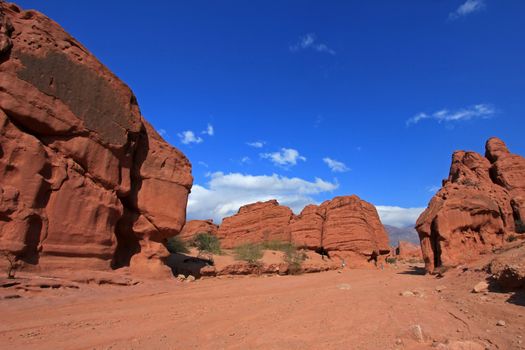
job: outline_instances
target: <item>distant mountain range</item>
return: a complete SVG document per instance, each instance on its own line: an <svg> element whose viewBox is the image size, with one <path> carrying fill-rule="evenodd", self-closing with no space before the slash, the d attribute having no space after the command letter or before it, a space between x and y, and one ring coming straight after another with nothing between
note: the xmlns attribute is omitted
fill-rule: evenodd
<svg viewBox="0 0 525 350"><path fill-rule="evenodd" d="M387 225L384 226L388 233L391 246L397 246L399 240L411 242L416 244L420 243L418 235L416 229L413 227L404 227L404 228Z"/></svg>

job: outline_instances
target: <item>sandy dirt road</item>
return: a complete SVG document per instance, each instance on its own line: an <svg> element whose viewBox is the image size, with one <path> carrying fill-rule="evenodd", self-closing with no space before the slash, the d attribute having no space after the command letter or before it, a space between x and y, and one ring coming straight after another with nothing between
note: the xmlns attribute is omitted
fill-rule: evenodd
<svg viewBox="0 0 525 350"><path fill-rule="evenodd" d="M465 273L453 271L441 279L419 274L419 270L406 266L397 269L373 270L348 270L293 276L214 278L185 283L175 281L147 282L128 287L83 285L79 290L47 290L18 299L0 301L0 349L425 349L456 341L473 341L488 349L525 349L525 306L513 300L513 295L499 293L477 294L471 293L472 286L485 276L480 272ZM418 340L418 326L424 338ZM505 326L497 326L499 320L505 321ZM400 296L410 290L414 295Z"/></svg>

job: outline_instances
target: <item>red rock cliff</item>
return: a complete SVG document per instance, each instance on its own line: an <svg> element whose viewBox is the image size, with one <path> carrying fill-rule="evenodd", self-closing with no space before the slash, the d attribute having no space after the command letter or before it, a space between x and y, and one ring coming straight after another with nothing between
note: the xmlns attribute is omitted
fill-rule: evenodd
<svg viewBox="0 0 525 350"><path fill-rule="evenodd" d="M342 196L325 202L318 206L314 205L306 206L300 214L295 216L289 208L278 204L275 200L252 204L242 207L236 215L224 219L219 228L218 235L222 242L222 247L231 248L237 245L248 242L254 243L275 240L292 242L299 246L311 249L322 247L336 254L352 252L364 256L368 256L375 252L379 254L386 254L390 252L387 233L380 220L375 207L356 196Z"/></svg>
<svg viewBox="0 0 525 350"><path fill-rule="evenodd" d="M422 213L417 222L416 227L420 237L423 254L427 270L432 273L437 266L452 266L475 259L480 255L491 251L493 247L502 245L507 235L512 234L516 231L516 224L525 219L524 205L525 181L525 158L510 153L503 141L497 138L492 138L486 142L486 157L474 152L457 151L453 154L449 177L444 181L441 190L432 198L427 209Z"/></svg>
<svg viewBox="0 0 525 350"><path fill-rule="evenodd" d="M85 265L108 267L111 260L116 267L131 263L132 270L148 273L150 269L163 270L157 258L165 257L166 251L161 243L168 237L177 234L185 223L187 197L192 184L191 165L181 152L167 144L143 118L132 91L95 58L89 51L54 22L36 11L24 11L15 5L0 2L0 249L9 250L25 261L42 266Z"/></svg>

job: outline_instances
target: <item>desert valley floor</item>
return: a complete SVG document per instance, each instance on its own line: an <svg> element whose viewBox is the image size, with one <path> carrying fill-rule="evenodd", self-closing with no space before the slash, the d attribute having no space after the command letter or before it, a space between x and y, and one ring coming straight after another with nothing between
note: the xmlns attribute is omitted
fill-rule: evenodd
<svg viewBox="0 0 525 350"><path fill-rule="evenodd" d="M403 264L396 268L389 266L383 270L351 269L293 276L269 276L201 279L191 283L172 281L145 281L133 286L81 285L78 290L46 289L38 293L27 292L22 298L0 300L0 344L9 344L9 349L295 349L481 349L525 349L525 316L523 295L496 292L472 293L473 286L487 277L477 264L448 271L442 279L422 274L422 266Z"/></svg>

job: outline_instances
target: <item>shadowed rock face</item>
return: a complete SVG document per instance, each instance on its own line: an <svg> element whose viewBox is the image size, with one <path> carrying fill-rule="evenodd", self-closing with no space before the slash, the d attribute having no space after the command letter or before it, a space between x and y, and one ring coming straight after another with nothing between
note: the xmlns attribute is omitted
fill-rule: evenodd
<svg viewBox="0 0 525 350"><path fill-rule="evenodd" d="M495 247L502 245L507 235L515 233L517 224L525 218L524 206L525 180L525 158L510 153L503 141L497 138L492 138L486 142L486 153L485 157L475 152L458 151L453 154L449 177L443 183L443 187L431 200L428 207L418 219L416 226L419 236L427 270L432 273L437 266L454 266L475 259L481 254L489 252Z"/></svg>
<svg viewBox="0 0 525 350"><path fill-rule="evenodd" d="M143 118L132 91L55 22L35 11L24 11L15 5L0 2L0 249L10 251L30 263L45 267L74 266L108 268L111 262L116 267L131 264L132 271L168 275L170 270L163 267L160 259L168 254L162 243L166 238L178 234L185 222L187 197L192 184L191 165L181 152L167 144Z"/></svg>
<svg viewBox="0 0 525 350"><path fill-rule="evenodd" d="M300 214L296 216L288 207L279 205L277 201L260 202L241 207L238 214L225 219L219 228L218 235L224 248L230 248L245 243L256 243L273 240L291 242L301 247L314 250L323 247L328 251L344 257L350 252L363 256L369 256L374 253L381 254L387 254L391 251L388 242L388 236L380 220L375 207L356 196L345 196L326 201L319 206L313 205L306 206Z"/></svg>

